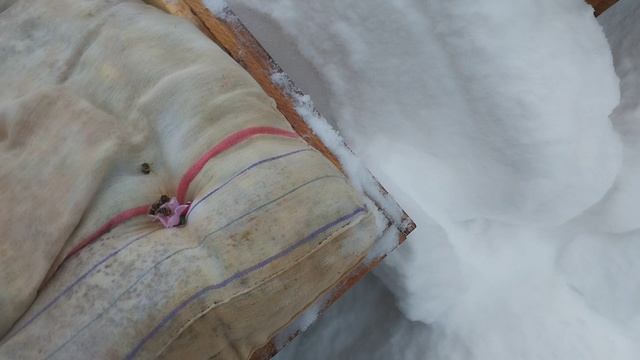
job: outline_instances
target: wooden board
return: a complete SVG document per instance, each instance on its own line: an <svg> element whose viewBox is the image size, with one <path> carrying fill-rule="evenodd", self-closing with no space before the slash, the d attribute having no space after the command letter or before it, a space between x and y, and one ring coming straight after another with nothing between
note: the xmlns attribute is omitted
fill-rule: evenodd
<svg viewBox="0 0 640 360"><path fill-rule="evenodd" d="M586 0L594 9L594 16L598 16L608 9L610 7L615 4L618 0Z"/></svg>
<svg viewBox="0 0 640 360"><path fill-rule="evenodd" d="M243 67L275 101L279 110L297 133L332 162L338 169L343 170L342 164L335 155L313 132L296 109L296 103L294 96L303 95L302 91L296 87L291 80L274 61L242 23L238 17L227 7L218 16L214 14L199 0L147 0L147 2L171 14L185 18L195 24L201 31L215 42ZM387 254L383 252L359 264L340 280L334 288L328 291L309 306L318 309L321 314L340 297L380 263ZM291 340L300 333L300 329L287 328L282 330L274 339L253 354L251 360L269 359L279 351L283 344ZM393 227L398 230L395 245L400 245L417 225L403 212L399 219L387 214L389 228ZM274 73L281 74L288 84L285 89L271 80ZM377 191L388 200L390 199L385 189L379 183ZM384 205L376 204L383 210Z"/></svg>

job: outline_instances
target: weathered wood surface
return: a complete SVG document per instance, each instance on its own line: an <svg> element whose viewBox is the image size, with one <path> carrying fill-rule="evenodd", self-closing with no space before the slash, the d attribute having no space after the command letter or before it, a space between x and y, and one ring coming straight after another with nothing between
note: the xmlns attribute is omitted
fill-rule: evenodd
<svg viewBox="0 0 640 360"><path fill-rule="evenodd" d="M598 16L605 11L610 7L615 4L618 0L586 0L594 9L594 16Z"/></svg>

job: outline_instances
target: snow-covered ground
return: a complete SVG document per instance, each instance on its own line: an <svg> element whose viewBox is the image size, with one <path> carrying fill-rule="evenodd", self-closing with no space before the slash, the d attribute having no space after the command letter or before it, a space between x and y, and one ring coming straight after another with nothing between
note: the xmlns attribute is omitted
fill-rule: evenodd
<svg viewBox="0 0 640 360"><path fill-rule="evenodd" d="M279 359L635 359L640 355L640 163L640 0L623 0L600 17L604 32L583 0L323 0L231 0L230 5L294 81L313 98L320 111L333 122L361 158L420 226L410 238L376 273L357 286L323 318L279 355Z"/></svg>

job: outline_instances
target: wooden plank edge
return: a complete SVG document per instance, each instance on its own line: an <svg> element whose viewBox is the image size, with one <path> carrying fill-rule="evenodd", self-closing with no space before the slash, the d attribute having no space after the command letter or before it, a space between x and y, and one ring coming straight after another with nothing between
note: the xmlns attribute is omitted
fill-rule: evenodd
<svg viewBox="0 0 640 360"><path fill-rule="evenodd" d="M592 6L594 10L594 16L597 16L596 17L600 15L617 2L619 0L586 0L586 2Z"/></svg>

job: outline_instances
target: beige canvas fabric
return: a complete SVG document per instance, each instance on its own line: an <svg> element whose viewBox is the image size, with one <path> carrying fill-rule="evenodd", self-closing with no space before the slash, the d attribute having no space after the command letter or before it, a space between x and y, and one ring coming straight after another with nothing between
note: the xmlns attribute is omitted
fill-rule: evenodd
<svg viewBox="0 0 640 360"><path fill-rule="evenodd" d="M188 198L194 202L186 227L165 229L143 216L121 225L61 265L68 251L119 211L154 202L162 194L173 195L183 173L199 157L228 134L256 125L290 129L286 121L251 77L189 22L165 14L139 1L105 0L21 0L0 1L0 258L0 359L179 358L247 358L360 261L377 236L373 217L341 173L328 160L301 140L265 136L253 138L211 160L190 186ZM140 172L141 163L151 164L151 174Z"/></svg>

